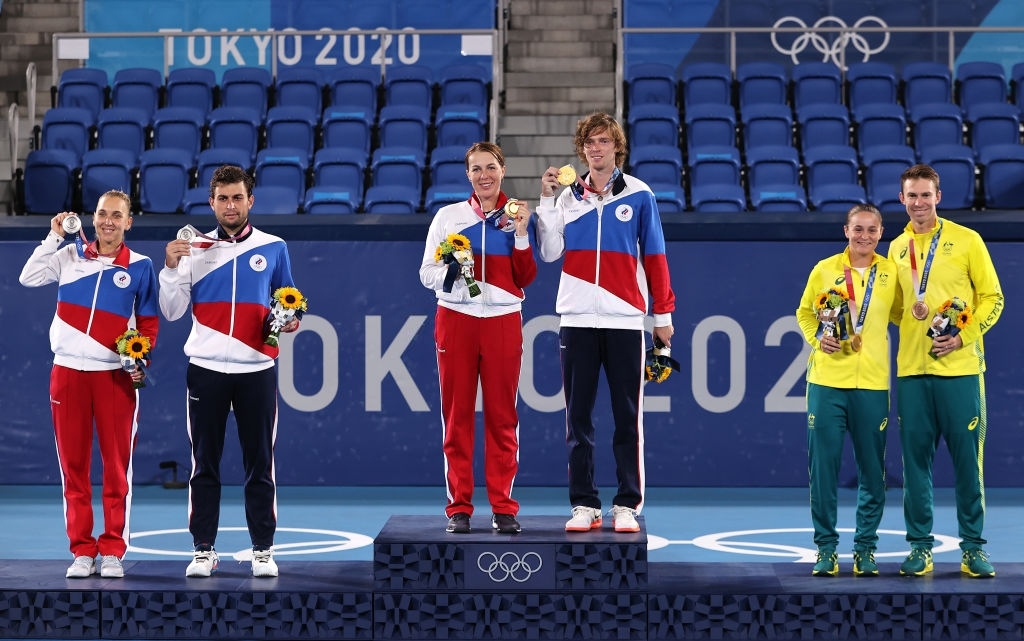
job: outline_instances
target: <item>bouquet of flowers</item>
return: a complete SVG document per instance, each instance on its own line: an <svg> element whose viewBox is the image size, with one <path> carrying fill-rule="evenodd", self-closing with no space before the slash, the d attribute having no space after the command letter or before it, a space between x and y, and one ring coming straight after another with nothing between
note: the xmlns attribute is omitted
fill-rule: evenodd
<svg viewBox="0 0 1024 641"><path fill-rule="evenodd" d="M444 292L450 292L454 280L454 275L457 270L462 276L467 286L471 297L480 296L481 290L473 275L473 269L474 261L469 239L463 235L451 233L439 245L435 251L435 262L443 262L451 266L451 277L446 279L444 285Z"/></svg>
<svg viewBox="0 0 1024 641"><path fill-rule="evenodd" d="M680 365L675 359L671 358L671 349L656 338L654 347L646 351L645 370L645 377L647 381L652 381L660 383L666 380L672 372L680 369Z"/></svg>
<svg viewBox="0 0 1024 641"><path fill-rule="evenodd" d="M955 336L972 320L971 308L957 296L944 302L937 310L926 335L932 337L946 335Z"/></svg>
<svg viewBox="0 0 1024 641"><path fill-rule="evenodd" d="M116 339L116 349L120 357L122 369L130 374L137 369L144 369L144 363L151 351L151 343L149 338L141 334L134 328L129 328ZM138 390L147 384L143 381L133 381L133 387Z"/></svg>
<svg viewBox="0 0 1024 641"><path fill-rule="evenodd" d="M849 297L847 293L840 289L833 287L819 294L815 302L819 326L816 336L819 339L826 334L830 334L842 340L846 340L849 338L845 323L843 321L845 315L849 314Z"/></svg>
<svg viewBox="0 0 1024 641"><path fill-rule="evenodd" d="M278 347L280 331L290 322L294 319L300 319L308 308L308 301L299 290L294 287L281 287L274 291L270 302L271 308L269 319L269 328L265 343L274 347Z"/></svg>

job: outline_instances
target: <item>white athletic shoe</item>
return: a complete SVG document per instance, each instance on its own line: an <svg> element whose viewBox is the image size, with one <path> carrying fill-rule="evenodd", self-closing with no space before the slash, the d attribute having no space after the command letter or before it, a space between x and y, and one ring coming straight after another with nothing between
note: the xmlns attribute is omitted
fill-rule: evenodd
<svg viewBox="0 0 1024 641"><path fill-rule="evenodd" d="M637 514L635 509L615 505L611 511L614 531L622 533L630 533L639 532L640 528L636 518Z"/></svg>
<svg viewBox="0 0 1024 641"><path fill-rule="evenodd" d="M87 578L96 573L97 569L96 560L90 556L77 556L68 568L66 572L66 578Z"/></svg>
<svg viewBox="0 0 1024 641"><path fill-rule="evenodd" d="M219 560L217 553L211 548L207 550L196 550L192 561L186 569L186 577L209 577L216 570Z"/></svg>
<svg viewBox="0 0 1024 641"><path fill-rule="evenodd" d="M100 575L104 578L120 578L124 577L124 569L120 558L112 555L102 556L102 560L100 566Z"/></svg>
<svg viewBox="0 0 1024 641"><path fill-rule="evenodd" d="M565 530L573 532L583 532L595 529L600 528L602 524L602 515L601 510L584 506L574 506L572 509L572 518L565 524Z"/></svg>
<svg viewBox="0 0 1024 641"><path fill-rule="evenodd" d="M272 549L268 548L263 550L253 550L252 569L252 575L255 577L278 577L278 567L272 556Z"/></svg>

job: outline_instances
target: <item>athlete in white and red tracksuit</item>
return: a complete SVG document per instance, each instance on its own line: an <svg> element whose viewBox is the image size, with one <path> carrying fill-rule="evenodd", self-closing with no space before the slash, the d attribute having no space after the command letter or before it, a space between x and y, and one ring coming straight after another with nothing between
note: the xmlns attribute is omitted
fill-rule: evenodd
<svg viewBox="0 0 1024 641"><path fill-rule="evenodd" d="M564 257L556 305L560 317L560 349L567 414L567 441L569 452L569 495L574 517L565 528L570 531L584 531L601 525L601 503L594 475L594 426L592 417L600 371L603 367L608 383L614 421L613 450L617 467L618 490L611 509L617 531L639 531L635 515L642 509L644 486L642 402L645 353L643 330L650 297L654 316L654 338L667 346L671 344L674 303L666 257L664 235L654 195L645 183L618 170L625 157L626 141L622 127L608 114L595 113L579 121L574 142L577 154L590 170L557 197L559 168L549 167L542 176L542 196L537 208L537 232L541 259L547 263Z"/></svg>
<svg viewBox="0 0 1024 641"><path fill-rule="evenodd" d="M518 417L516 407L523 346L521 304L525 297L524 288L534 280L537 268L529 237L530 211L521 201L516 212L504 210L508 197L500 190L506 162L499 147L491 143L475 143L466 153L467 174L474 191L469 200L440 208L430 224L419 274L423 286L435 291L438 303L435 329L442 411L448 526L449 532L468 532L472 514L474 431L477 386L479 381L483 397L486 487L493 514L491 526L502 532L519 532L519 524L514 520L520 505L510 496L518 467ZM482 293L472 296L456 265L436 259L437 247L452 233L468 238L474 256L473 275Z"/></svg>
<svg viewBox="0 0 1024 641"><path fill-rule="evenodd" d="M133 386L133 374L123 371L115 340L132 326L155 344L158 331L157 279L150 259L129 249L123 242L125 231L132 226L128 196L120 192L108 192L99 199L93 219L97 239L90 243L63 244L65 239L61 224L71 213L65 211L52 218L48 235L34 251L21 272L20 284L32 287L58 282L56 313L49 332L54 361L50 379L50 401L62 480L66 529L72 554L80 560L68 570L68 577L85 577L99 570L93 560L98 555L116 558L103 566L103 576L122 577L120 562L127 548L132 478L132 457L137 431L138 392ZM90 476L94 424L103 463L102 496L104 527L98 538L93 536L92 490ZM145 374L137 369L134 379L141 381Z"/></svg>

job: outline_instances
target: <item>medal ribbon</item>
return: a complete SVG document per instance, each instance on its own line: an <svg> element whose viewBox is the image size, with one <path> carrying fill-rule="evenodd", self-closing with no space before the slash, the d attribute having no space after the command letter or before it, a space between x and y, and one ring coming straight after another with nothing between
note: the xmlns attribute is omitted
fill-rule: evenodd
<svg viewBox="0 0 1024 641"><path fill-rule="evenodd" d="M199 248L208 248L219 242L235 242L240 238L245 236L251 231L251 224L247 223L246 227L240 232L234 236L226 238L212 237L196 230L197 236L210 242L190 242L191 246Z"/></svg>
<svg viewBox="0 0 1024 641"><path fill-rule="evenodd" d="M926 259L923 272L919 281L915 246L913 237L910 238L909 245L912 281L913 285L917 291L917 301L923 302L924 298L930 271L942 230L943 221L939 221L938 229L932 239Z"/></svg>
<svg viewBox="0 0 1024 641"><path fill-rule="evenodd" d="M867 312L872 294L877 268L877 262L870 269L863 302L859 310L857 318L854 327L854 334L860 334L865 321ZM855 305L855 297L853 285L852 274L851 268L845 265L844 270L845 279L851 307ZM853 314L851 308L851 320Z"/></svg>
<svg viewBox="0 0 1024 641"><path fill-rule="evenodd" d="M586 196L587 192L592 193L597 195L601 195L608 192L616 180L622 174L617 166L613 171L610 178L602 189L598 190L592 187L579 176L576 180L570 187L572 192L577 200L582 200Z"/></svg>
<svg viewBox="0 0 1024 641"><path fill-rule="evenodd" d="M504 192L499 192L495 209L485 213L482 209L479 198L474 192L471 196L468 201L476 214L480 219L485 221L490 220L495 227L503 231L509 231L514 228L514 221L505 210L506 205L510 199Z"/></svg>
<svg viewBox="0 0 1024 641"><path fill-rule="evenodd" d="M100 256L97 242L89 243L84 235L84 229L80 228L77 235L74 239L77 253L80 258L87 260L97 260ZM127 259L121 260L121 253L124 247L123 241L114 253L106 256L113 257L113 264L123 267L127 267L128 263Z"/></svg>

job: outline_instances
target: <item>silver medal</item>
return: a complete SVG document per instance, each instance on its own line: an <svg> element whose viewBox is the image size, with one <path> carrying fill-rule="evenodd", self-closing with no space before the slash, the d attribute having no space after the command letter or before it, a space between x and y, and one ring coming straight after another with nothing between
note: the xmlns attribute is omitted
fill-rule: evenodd
<svg viewBox="0 0 1024 641"><path fill-rule="evenodd" d="M190 242L196 237L196 231L191 225L187 225L178 230L176 237L180 240L184 240Z"/></svg>
<svg viewBox="0 0 1024 641"><path fill-rule="evenodd" d="M65 233L70 234L75 234L81 229L82 225L80 218L76 214L71 214L63 219L61 226Z"/></svg>

